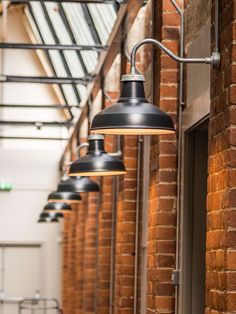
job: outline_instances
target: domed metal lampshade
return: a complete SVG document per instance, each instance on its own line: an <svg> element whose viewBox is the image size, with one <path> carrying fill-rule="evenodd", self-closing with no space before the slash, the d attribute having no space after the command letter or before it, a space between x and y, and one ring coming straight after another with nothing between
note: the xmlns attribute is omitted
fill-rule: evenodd
<svg viewBox="0 0 236 314"><path fill-rule="evenodd" d="M83 177L78 176L74 177L71 177L63 181L63 179L59 184L57 190L59 192L81 192L79 193L86 192L98 192L99 190L99 186L98 184L87 177Z"/></svg>
<svg viewBox="0 0 236 314"><path fill-rule="evenodd" d="M43 211L40 215L38 222L40 223L53 222L58 222L59 220L59 219L63 218L63 214L61 213L44 212Z"/></svg>
<svg viewBox="0 0 236 314"><path fill-rule="evenodd" d="M69 176L101 176L118 175L125 174L126 172L123 162L117 157L111 156L104 151L104 137L101 135L90 135L89 138L89 145L87 153L85 156L81 157L76 161L71 164L69 172Z"/></svg>
<svg viewBox="0 0 236 314"><path fill-rule="evenodd" d="M151 104L145 99L144 84L144 76L139 74L133 74L131 75L124 75L122 78L123 85L122 89L121 96L118 102L103 110L94 117L91 127L91 133L127 135L151 135L170 134L176 132L172 118L158 107Z"/></svg>
<svg viewBox="0 0 236 314"><path fill-rule="evenodd" d="M46 212L63 212L61 213L66 212L70 212L72 209L70 205L66 203L58 202L50 202L45 205L44 210Z"/></svg>
<svg viewBox="0 0 236 314"><path fill-rule="evenodd" d="M48 202L64 202L70 204L77 203L81 201L82 200L80 194L75 192L62 192L57 191L50 193L48 197Z"/></svg>

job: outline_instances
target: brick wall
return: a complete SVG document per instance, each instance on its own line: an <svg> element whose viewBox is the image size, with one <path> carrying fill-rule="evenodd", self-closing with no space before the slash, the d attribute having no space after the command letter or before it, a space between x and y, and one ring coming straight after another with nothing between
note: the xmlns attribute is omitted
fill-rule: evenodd
<svg viewBox="0 0 236 314"><path fill-rule="evenodd" d="M221 0L221 41L222 61L221 70L212 70L211 85L211 104L209 138L209 168L207 207L206 299L206 314L236 313L236 247L236 203L235 181L236 169L235 129L236 119L236 80L235 71L236 51L233 40L235 36L236 0ZM109 313L111 250L112 202L114 194L112 177L101 178L100 185L101 189L99 210L97 217L98 194L84 197L83 203L74 210L73 214L65 219L65 233L63 275L63 305L65 314L100 313ZM176 166L177 162L176 149L176 135L151 138L150 157L150 180L148 212L147 304L147 313L158 313L167 314L174 313L175 292L171 277L175 266L176 226ZM137 137L125 136L122 140L124 162L128 171L126 175L118 179L118 189L115 248L114 272L114 313L121 314L133 313L134 291L135 229L137 171ZM176 123L177 118L176 111L178 100L178 64L158 50L153 55L149 45L138 52L139 70L144 73L147 81L145 88L149 99L154 98L154 103L170 114ZM135 42L142 38L151 36L154 29L154 36L174 52L178 54L179 28L179 18L169 0L154 1L155 24L151 26L151 1L143 8L128 35L128 45L129 51ZM197 10L196 1L187 1L186 12L187 22L187 41L193 40L206 20L206 15L202 15L196 26L191 25L190 8ZM104 102L106 107L119 97L119 76L111 75L103 84L111 99ZM106 136L106 151L113 152L116 147L115 137ZM199 0L203 6L206 0ZM120 65L116 63L116 72ZM126 69L130 66L125 64Z"/></svg>
<svg viewBox="0 0 236 314"><path fill-rule="evenodd" d="M221 14L220 33L220 49L222 53L221 69L217 70L212 70L211 105L209 135L209 165L208 192L207 207L208 211L207 216L207 244L206 265L207 269L206 280L206 313L236 313L236 287L235 283L236 273L236 226L235 222L236 213L235 208L236 204L235 191L235 169L236 165L235 160L236 152L235 147L236 143L235 138L235 106L236 102L235 91L235 87L236 79L234 74L235 70L234 62L236 61L235 46L233 39L235 35L236 1L221 1L220 16Z"/></svg>
<svg viewBox="0 0 236 314"><path fill-rule="evenodd" d="M175 266L176 208L176 135L169 136L152 137L151 146L150 177L150 181L148 243L148 297L147 301L148 313L174 313L174 288L171 278L172 272ZM161 109L171 114L174 121L176 121L176 116L178 89L177 83L178 65L171 59L163 53L157 52L154 86L159 86L158 90L154 91L155 103L159 105ZM159 40L174 52L178 53L179 18L174 7L167 1L158 1L158 5L155 9L157 18L155 28L155 37Z"/></svg>

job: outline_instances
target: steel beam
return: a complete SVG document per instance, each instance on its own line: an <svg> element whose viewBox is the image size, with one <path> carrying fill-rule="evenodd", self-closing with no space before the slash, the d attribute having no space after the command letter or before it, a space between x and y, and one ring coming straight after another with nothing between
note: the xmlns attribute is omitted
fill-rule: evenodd
<svg viewBox="0 0 236 314"><path fill-rule="evenodd" d="M2 42L1 44L0 42L0 49L16 49L35 50L63 50L82 51L101 51L106 50L109 48L107 46L97 45L80 45L74 44L70 45L54 44L40 44L20 43L6 43Z"/></svg>
<svg viewBox="0 0 236 314"><path fill-rule="evenodd" d="M63 126L68 127L72 125L73 124L71 120L64 121L60 122L56 121L16 121L0 120L0 125L7 125L24 126L34 126L38 128L40 128L44 126L57 126L55 127Z"/></svg>
<svg viewBox="0 0 236 314"><path fill-rule="evenodd" d="M72 109L73 108L79 109L81 108L77 105L70 105L72 106L56 104L54 105L42 105L34 104L36 105L31 104L27 105L23 104L0 104L0 109L3 108L21 109L58 109L56 110L61 109L61 110L68 109L68 107Z"/></svg>
<svg viewBox="0 0 236 314"><path fill-rule="evenodd" d="M26 109L59 109L64 110L70 108L72 109L73 108L79 109L80 108L79 106L75 106L61 105L60 104L54 105L40 105L36 104L34 105L16 104L0 104L0 109L3 108Z"/></svg>
<svg viewBox="0 0 236 314"><path fill-rule="evenodd" d="M79 78L65 77L51 77L31 76L22 76L8 75L4 75L0 77L0 83L33 83L52 84L59 84L57 85L66 84L76 84L87 85L91 80L92 82L92 77L88 76L83 77Z"/></svg>
<svg viewBox="0 0 236 314"><path fill-rule="evenodd" d="M69 139L67 138L51 137L31 137L15 136L0 136L0 140L47 140L48 142L48 140L52 141L50 140L61 141L66 141Z"/></svg>
<svg viewBox="0 0 236 314"><path fill-rule="evenodd" d="M57 2L64 3L62 2L71 3L95 3L100 4L98 3L105 4L111 4L116 3L116 2L120 4L120 3L124 3L127 1L125 0L11 0L11 3L29 3L34 1L39 2ZM4 1L10 1L8 0L1 0Z"/></svg>

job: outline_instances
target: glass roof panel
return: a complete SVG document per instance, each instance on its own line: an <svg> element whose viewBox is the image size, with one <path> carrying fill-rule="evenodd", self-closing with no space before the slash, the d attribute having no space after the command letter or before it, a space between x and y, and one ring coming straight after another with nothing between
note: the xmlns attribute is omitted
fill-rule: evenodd
<svg viewBox="0 0 236 314"><path fill-rule="evenodd" d="M58 43L62 44L93 45L101 44L105 46L108 39L116 18L116 11L113 4L93 4L62 2L63 3L51 2L31 2L29 5L30 10L26 8L26 12L36 38L39 43L54 44ZM92 74L95 69L98 59L99 53L96 51L63 51L49 50L48 53L49 60L56 75L60 77L65 77L69 76L76 77L82 77L88 74ZM61 90L67 103L71 105L78 105L78 101L82 99L86 93L86 86L78 85L61 85Z"/></svg>

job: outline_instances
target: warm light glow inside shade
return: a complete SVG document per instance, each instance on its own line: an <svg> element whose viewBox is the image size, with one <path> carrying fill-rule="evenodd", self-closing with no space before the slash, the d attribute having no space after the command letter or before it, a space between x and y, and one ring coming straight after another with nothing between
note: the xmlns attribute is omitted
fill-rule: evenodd
<svg viewBox="0 0 236 314"><path fill-rule="evenodd" d="M174 130L170 130L154 129L140 129L142 128L132 129L124 128L116 129L110 128L112 129L96 129L96 131L91 130L91 133L95 133L111 135L157 135L174 134L175 132Z"/></svg>
<svg viewBox="0 0 236 314"><path fill-rule="evenodd" d="M48 199L48 202L52 202L65 203L65 202L69 204L77 204L82 201L70 200L64 200L52 199Z"/></svg>
<svg viewBox="0 0 236 314"><path fill-rule="evenodd" d="M101 135L89 135L89 145L88 150L86 155L80 158L71 164L69 172L69 176L108 176L121 175L126 173L126 171L123 163L118 156L112 156L106 153L104 149L104 137Z"/></svg>
<svg viewBox="0 0 236 314"><path fill-rule="evenodd" d="M88 176L113 176L126 174L126 171L100 171L98 172L79 172L78 174L74 173L73 175Z"/></svg>
<svg viewBox="0 0 236 314"><path fill-rule="evenodd" d="M160 109L159 107L149 103L145 98L144 85L144 76L139 74L131 74L122 76L123 87L122 85L121 97L118 102L104 109L94 116L91 126L91 133L95 133L117 135L156 135L171 134L175 132L175 129L173 121L170 115Z"/></svg>

